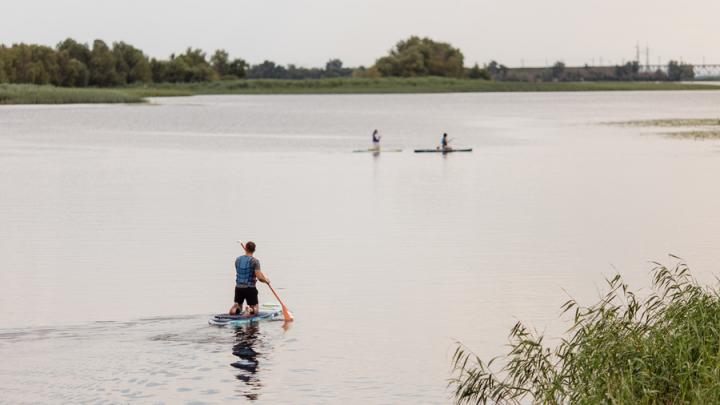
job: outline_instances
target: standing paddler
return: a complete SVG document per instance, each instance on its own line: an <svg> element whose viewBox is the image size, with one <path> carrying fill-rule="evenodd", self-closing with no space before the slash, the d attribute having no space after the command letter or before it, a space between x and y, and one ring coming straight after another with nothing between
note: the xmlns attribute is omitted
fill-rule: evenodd
<svg viewBox="0 0 720 405"><path fill-rule="evenodd" d="M382 137L377 129L375 129L372 134L372 149L375 150L379 151L380 149L380 140Z"/></svg>

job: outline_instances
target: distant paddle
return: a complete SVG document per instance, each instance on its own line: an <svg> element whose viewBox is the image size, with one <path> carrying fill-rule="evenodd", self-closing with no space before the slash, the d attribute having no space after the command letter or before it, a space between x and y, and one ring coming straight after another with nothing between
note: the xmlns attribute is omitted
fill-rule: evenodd
<svg viewBox="0 0 720 405"><path fill-rule="evenodd" d="M268 283L267 285L275 296L278 301L281 305L282 309L282 311L285 321L292 321L295 319L294 318L291 313L287 307L283 302L274 289L271 284Z"/></svg>

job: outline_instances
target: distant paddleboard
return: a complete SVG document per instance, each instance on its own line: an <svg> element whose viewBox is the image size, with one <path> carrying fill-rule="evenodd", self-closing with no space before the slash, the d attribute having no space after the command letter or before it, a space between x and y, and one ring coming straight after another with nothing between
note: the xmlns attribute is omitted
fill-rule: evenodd
<svg viewBox="0 0 720 405"><path fill-rule="evenodd" d="M415 149L414 152L417 153L443 153L464 152L470 152L474 149L470 148L467 148L463 149L451 149L447 150L437 149Z"/></svg>
<svg viewBox="0 0 720 405"><path fill-rule="evenodd" d="M402 149L375 149L369 148L367 149L361 149L353 150L353 153L372 153L391 152L402 152Z"/></svg>
<svg viewBox="0 0 720 405"><path fill-rule="evenodd" d="M277 320L283 320L282 307L278 304L260 304L260 311L257 315L249 316L240 315L218 314L211 317L208 322L210 325L219 326L227 326L234 327L257 322Z"/></svg>

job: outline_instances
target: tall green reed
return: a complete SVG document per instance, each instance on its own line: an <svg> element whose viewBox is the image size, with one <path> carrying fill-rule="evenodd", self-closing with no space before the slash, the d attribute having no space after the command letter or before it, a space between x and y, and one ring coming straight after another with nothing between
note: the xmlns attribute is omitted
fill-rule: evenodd
<svg viewBox="0 0 720 405"><path fill-rule="evenodd" d="M514 403L581 404L600 403L637 404L720 403L720 301L717 288L703 288L693 279L686 264L679 260L671 269L657 262L652 272L653 291L645 298L640 300L619 275L607 280L608 292L594 305L582 306L572 299L563 304L562 313L572 315L572 325L554 349L544 344L545 336L533 332L520 322L510 332L509 352L486 362L459 343L453 357L453 377L450 382L457 403Z"/></svg>

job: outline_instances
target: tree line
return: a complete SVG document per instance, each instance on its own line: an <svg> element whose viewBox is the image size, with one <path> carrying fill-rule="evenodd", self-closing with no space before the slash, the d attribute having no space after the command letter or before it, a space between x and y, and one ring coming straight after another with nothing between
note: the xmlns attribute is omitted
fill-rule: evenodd
<svg viewBox="0 0 720 405"><path fill-rule="evenodd" d="M370 67L347 68L340 59L332 59L323 67L306 68L291 64L284 66L268 61L253 65L240 58L231 58L227 51L219 49L209 56L202 50L190 47L180 54L173 54L165 60L148 57L142 50L124 42L114 42L111 46L101 40L94 40L91 46L69 38L52 47L41 45L20 43L7 46L0 44L0 83L16 83L49 84L68 87L111 87L138 84L204 82L219 80L258 79L315 79L345 77L415 77L430 76L505 81L656 80L667 81L692 80L694 76L693 66L671 61L665 71L641 72L638 64L634 62L612 68L600 67L567 68L561 61L550 67L532 70L509 68L493 60L481 67L477 63L468 68L464 66L464 54L449 43L413 36L397 43L386 55L381 57Z"/></svg>
<svg viewBox="0 0 720 405"><path fill-rule="evenodd" d="M184 53L171 55L167 60L151 58L138 48L124 42L115 42L110 46L102 40L95 40L91 46L68 38L53 47L23 43L10 46L0 45L0 83L13 83L48 84L69 87L111 87L144 83L180 83L249 78L310 79L351 76L354 70L345 68L339 59L331 59L324 68L304 68L293 65L281 66L269 61L252 66L240 58L231 58L227 51L218 49L209 57L200 49L188 48Z"/></svg>

